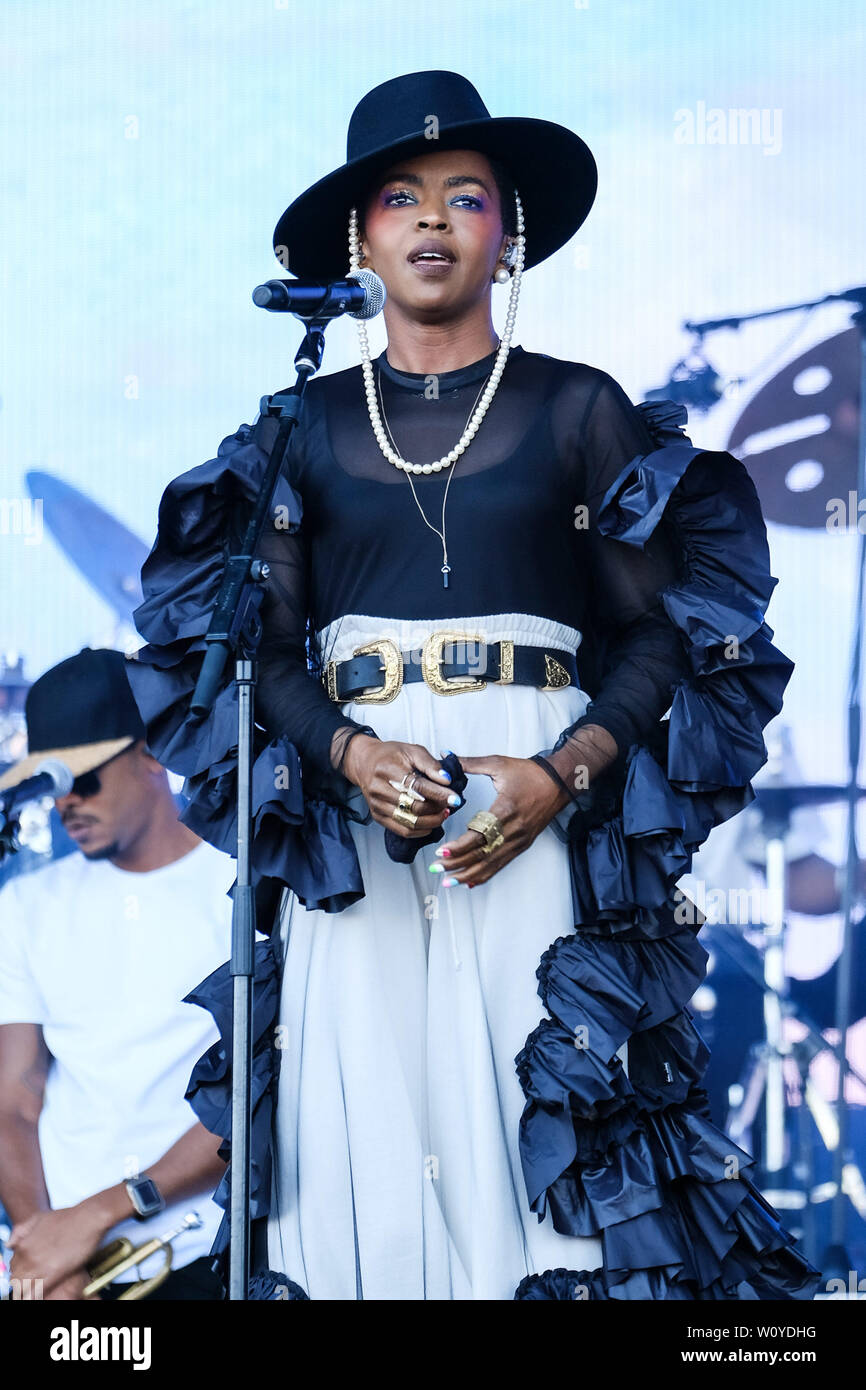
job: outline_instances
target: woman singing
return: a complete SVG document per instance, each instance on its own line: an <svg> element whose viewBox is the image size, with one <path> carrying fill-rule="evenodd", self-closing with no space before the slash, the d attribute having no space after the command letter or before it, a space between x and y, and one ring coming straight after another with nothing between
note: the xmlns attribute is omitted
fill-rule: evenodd
<svg viewBox="0 0 866 1390"><path fill-rule="evenodd" d="M285 1275L313 1300L811 1299L819 1281L748 1177L752 1161L712 1124L701 1082L708 1055L685 1006L705 973L696 912L675 886L710 829L745 806L792 668L762 618L773 587L763 520L749 475L731 455L692 448L673 402L636 407L601 369L513 344L521 276L565 244L587 217L597 188L594 158L575 133L543 120L491 118L474 87L459 74L437 71L400 76L365 95L350 120L347 163L298 197L278 221L274 248L293 274L328 281L368 268L385 282L387 347L374 361L360 322L361 365L313 379L284 462L261 555L268 563L256 696L255 873L284 885L280 930L260 953L254 1134L254 1217L268 1216L262 1266ZM225 555L269 457L260 421L222 442L218 457L168 487L136 621L148 643L129 670L155 754L189 778L186 822L220 848L233 849L236 709L229 675L209 723L194 725L187 712ZM199 1064L192 1079L203 1119L226 1081ZM501 339L490 312L493 284L510 287ZM213 980L195 998L214 1005Z"/></svg>

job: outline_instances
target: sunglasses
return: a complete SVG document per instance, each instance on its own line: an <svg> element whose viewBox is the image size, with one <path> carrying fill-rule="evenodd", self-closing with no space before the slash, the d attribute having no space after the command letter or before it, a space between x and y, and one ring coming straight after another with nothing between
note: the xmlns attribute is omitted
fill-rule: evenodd
<svg viewBox="0 0 866 1390"><path fill-rule="evenodd" d="M102 784L97 770L91 770L75 778L72 785L70 793L82 798L90 797L98 793L101 789Z"/></svg>
<svg viewBox="0 0 866 1390"><path fill-rule="evenodd" d="M69 794L73 794L81 798L86 798L96 795L102 788L102 783L99 773L107 766L133 750L125 749L108 760L97 768L84 773L74 779Z"/></svg>

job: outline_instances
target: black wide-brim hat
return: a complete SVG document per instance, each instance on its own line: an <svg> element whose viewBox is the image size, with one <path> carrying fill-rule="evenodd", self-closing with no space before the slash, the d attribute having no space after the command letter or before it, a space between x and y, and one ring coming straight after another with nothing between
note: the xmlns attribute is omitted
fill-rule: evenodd
<svg viewBox="0 0 866 1390"><path fill-rule="evenodd" d="M456 148L474 149L505 164L523 203L526 237L524 270L540 263L562 247L580 227L591 209L597 189L597 167L591 151L580 137L565 127L542 119L515 117L492 118L473 84L457 73L435 70L407 74L382 83L364 96L355 108L348 127L346 163L311 186L291 203L279 220L274 233L274 250L282 266L293 276L327 281L344 277L348 269L348 215L353 204L360 212L374 176L400 158Z"/></svg>

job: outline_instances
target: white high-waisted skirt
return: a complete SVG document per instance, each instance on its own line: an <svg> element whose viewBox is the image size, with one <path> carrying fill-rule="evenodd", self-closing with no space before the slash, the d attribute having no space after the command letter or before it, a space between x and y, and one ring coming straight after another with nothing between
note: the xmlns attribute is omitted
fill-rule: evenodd
<svg viewBox="0 0 866 1390"><path fill-rule="evenodd" d="M509 1300L523 1276L557 1267L592 1271L603 1264L599 1239L563 1236L529 1210L518 1148L519 1121L525 1102L514 1059L546 1012L537 992L536 970L542 954L558 936L573 934L569 864L562 827L567 807L530 846L485 884L444 888L430 869L436 845L419 850L411 866L388 858L381 824L350 822L367 895L342 913L307 910L287 891L281 921L284 966L280 1010L281 1061L276 1114L274 1181L268 1237L269 1264L302 1285L312 1300ZM374 728L381 739L423 744L437 759L446 749L465 756L499 754L522 758L552 747L562 730L584 713L590 697L575 685L549 693L529 686L488 684L485 690L442 697L421 681L404 686L390 704L345 702L343 713ZM403 650L419 647L428 633L446 627L526 644L577 650L581 635L573 628L529 614L499 614L428 623L351 615L320 632L324 654L343 661L360 645L388 636ZM465 806L444 822L445 843L464 833L469 818L496 799L489 776L469 775Z"/></svg>

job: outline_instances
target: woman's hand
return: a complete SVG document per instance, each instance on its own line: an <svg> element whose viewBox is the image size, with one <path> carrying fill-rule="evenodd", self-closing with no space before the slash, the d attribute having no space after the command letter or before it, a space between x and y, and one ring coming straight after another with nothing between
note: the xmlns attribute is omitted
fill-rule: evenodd
<svg viewBox="0 0 866 1390"><path fill-rule="evenodd" d="M468 774L488 774L492 779L497 795L489 809L501 821L505 842L490 853L483 852L485 838L479 830L469 830L436 850L448 879L473 887L490 879L514 858L528 848L568 800L565 792L560 790L546 772L531 760L498 755L479 757L464 757L458 754L461 765Z"/></svg>
<svg viewBox="0 0 866 1390"><path fill-rule="evenodd" d="M383 740L360 733L352 738L346 753L343 769L345 776L361 789L376 821L405 838L422 838L441 825L461 799L457 794L449 792L449 774L423 745ZM393 816L400 794L390 782L401 782L405 776L407 787L425 799L414 799L411 813L419 818L414 826L409 826ZM449 807L449 797L454 798Z"/></svg>

